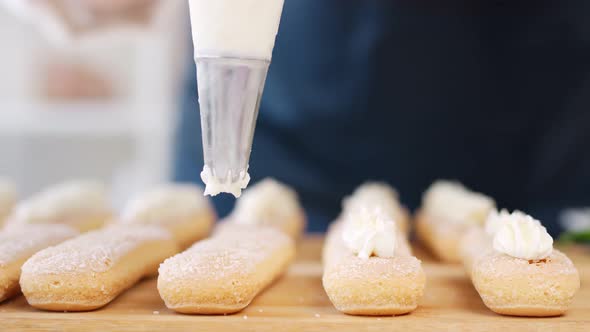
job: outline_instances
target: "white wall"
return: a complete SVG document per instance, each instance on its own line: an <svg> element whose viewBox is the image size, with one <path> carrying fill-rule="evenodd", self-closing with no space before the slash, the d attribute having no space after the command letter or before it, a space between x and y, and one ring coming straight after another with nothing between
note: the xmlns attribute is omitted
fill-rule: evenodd
<svg viewBox="0 0 590 332"><path fill-rule="evenodd" d="M177 109L176 100L180 74L187 55L185 45L187 29L185 17L187 10L183 0L162 1L151 27L142 30L112 31L110 35L103 35L70 47L50 45L34 28L17 20L0 9L0 153L0 175L12 178L18 185L24 197L47 185L74 177L97 177L112 185L114 201L118 206L130 194L153 184L169 180L171 139ZM70 56L89 63L111 77L122 95L113 101L48 102L39 94L38 73L45 58L56 54Z"/></svg>

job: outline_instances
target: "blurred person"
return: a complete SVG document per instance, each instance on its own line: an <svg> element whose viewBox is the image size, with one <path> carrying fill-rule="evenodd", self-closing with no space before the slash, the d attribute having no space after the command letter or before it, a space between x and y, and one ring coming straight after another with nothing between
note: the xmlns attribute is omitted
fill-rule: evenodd
<svg viewBox="0 0 590 332"><path fill-rule="evenodd" d="M369 179L384 180L396 186L404 202L414 209L419 203L422 191L433 181L440 178L457 179L471 188L494 197L501 207L523 210L542 220L553 235L561 230L556 221L559 211L567 207L590 206L590 49L590 2L571 0L458 1L343 0L286 0L257 126L250 163L253 182L270 175L293 186L299 194L310 218L310 230L323 230L340 209L340 200L362 182ZM198 182L202 161L195 67L191 64L186 71L187 81L176 149L175 180ZM80 0L93 12L121 13L132 5L149 4L149 0L103 1ZM222 215L228 212L235 200L227 196L214 199Z"/></svg>

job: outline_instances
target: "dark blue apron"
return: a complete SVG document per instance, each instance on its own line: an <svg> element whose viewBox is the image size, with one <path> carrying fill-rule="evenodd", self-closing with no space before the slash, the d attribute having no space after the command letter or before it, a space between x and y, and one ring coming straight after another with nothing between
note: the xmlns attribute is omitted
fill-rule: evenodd
<svg viewBox="0 0 590 332"><path fill-rule="evenodd" d="M253 181L270 176L292 185L299 193L311 220L310 230L321 230L339 213L341 198L367 179L386 180L399 190L403 202L413 208L419 204L422 191L434 180L440 178L456 179L495 198L501 207L522 209L544 221L553 235L560 230L555 219L559 210L566 207L590 205L590 18L590 1L492 1L286 0L283 17L263 100L250 164ZM189 69L184 108L179 126L175 172L175 180L200 182L202 155L194 69ZM233 205L233 198L227 196L214 199L222 215Z"/></svg>

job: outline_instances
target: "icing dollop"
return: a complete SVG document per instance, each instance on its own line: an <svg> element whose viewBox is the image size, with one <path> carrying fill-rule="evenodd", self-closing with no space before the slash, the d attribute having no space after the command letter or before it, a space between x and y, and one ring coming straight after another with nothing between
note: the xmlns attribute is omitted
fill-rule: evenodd
<svg viewBox="0 0 590 332"><path fill-rule="evenodd" d="M423 204L425 211L435 217L460 224L471 224L480 225L484 223L488 215L495 207L494 201L489 197L480 193L477 193L469 190L459 183L448 181L437 181L424 193Z"/></svg>
<svg viewBox="0 0 590 332"><path fill-rule="evenodd" d="M255 225L275 225L285 219L292 218L301 212L301 209L296 192L287 186L271 178L267 178L259 182L244 192L243 196L236 202L236 206L230 217L235 223Z"/></svg>
<svg viewBox="0 0 590 332"><path fill-rule="evenodd" d="M379 207L361 207L348 212L345 218L343 226L342 237L343 241L352 252L360 258L367 259L372 256L382 257L386 258L394 256L396 249L396 231L397 233L396 223L391 216Z"/></svg>
<svg viewBox="0 0 590 332"><path fill-rule="evenodd" d="M231 171L229 171L225 179L221 179L215 176L215 175L209 166L205 165L200 175L202 180L205 185L205 190L204 195L216 196L221 193L229 193L233 195L237 198L241 197L242 190L246 188L250 181L250 176L247 170L241 171L235 180Z"/></svg>
<svg viewBox="0 0 590 332"><path fill-rule="evenodd" d="M497 231L493 239L493 248L498 252L517 258L529 260L539 260L547 258L552 252L553 248L553 239L539 221L524 213L516 211L514 213L501 216L502 224Z"/></svg>

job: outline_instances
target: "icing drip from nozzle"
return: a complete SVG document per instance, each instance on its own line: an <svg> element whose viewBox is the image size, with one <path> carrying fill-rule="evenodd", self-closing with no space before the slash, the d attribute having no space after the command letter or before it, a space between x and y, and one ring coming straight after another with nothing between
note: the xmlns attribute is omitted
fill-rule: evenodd
<svg viewBox="0 0 590 332"><path fill-rule="evenodd" d="M241 195L242 190L246 188L250 180L250 177L247 171L247 169L242 171L235 177L229 169L224 179L216 176L209 166L205 165L201 174L201 178L206 186L204 194L206 195L215 196L223 192L230 193L238 199Z"/></svg>

